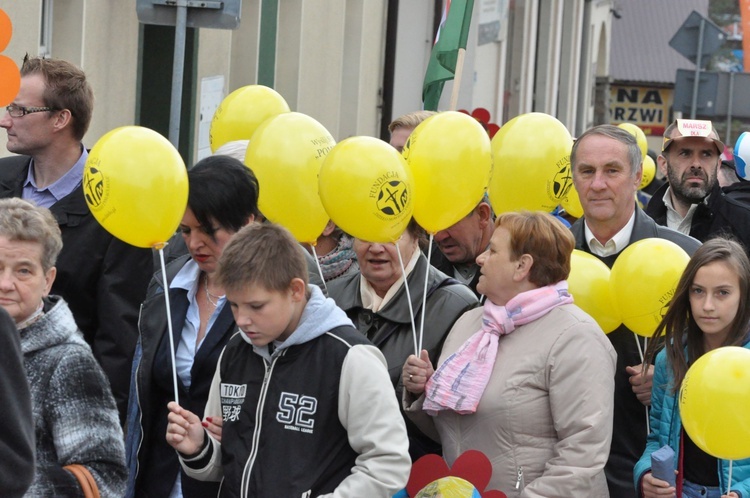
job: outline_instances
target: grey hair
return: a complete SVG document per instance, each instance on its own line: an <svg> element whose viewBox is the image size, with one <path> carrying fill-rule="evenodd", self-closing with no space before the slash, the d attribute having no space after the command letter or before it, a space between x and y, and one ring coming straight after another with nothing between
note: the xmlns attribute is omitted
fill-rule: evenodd
<svg viewBox="0 0 750 498"><path fill-rule="evenodd" d="M31 202L18 198L0 199L0 235L11 241L21 241L37 243L42 246L42 268L46 272L54 266L63 244L59 227L52 213L46 208L37 206Z"/></svg>
<svg viewBox="0 0 750 498"><path fill-rule="evenodd" d="M589 136L603 136L617 141L627 146L628 160L631 166L631 176L635 175L638 171L642 164L643 159L641 150L634 136L626 130L613 125L606 124L593 127L589 129L576 139L571 150L570 163L575 172L577 149L582 140Z"/></svg>

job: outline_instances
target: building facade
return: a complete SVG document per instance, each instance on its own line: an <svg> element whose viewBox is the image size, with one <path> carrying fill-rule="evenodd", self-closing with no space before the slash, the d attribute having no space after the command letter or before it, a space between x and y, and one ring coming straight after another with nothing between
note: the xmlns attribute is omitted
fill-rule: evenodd
<svg viewBox="0 0 750 498"><path fill-rule="evenodd" d="M290 108L319 120L338 141L353 135L385 136L386 125L397 116L421 108L422 81L443 5L442 0L242 0L240 26L233 30L189 28L186 37L186 56L181 119L180 150L188 165L208 153L208 129L213 112L224 96L244 85L263 83L273 87L288 101ZM555 115L574 135L608 118L607 98L597 83L608 79L613 0L476 0L457 106L468 110L484 107L498 125L521 113L537 111ZM14 34L4 54L19 62L27 52L71 60L85 70L95 91L96 103L92 125L84 141L89 148L109 129L132 124L147 126L168 135L174 28L140 23L136 12L137 0L0 0L0 7L8 13L14 25ZM446 83L440 109L449 109L452 82ZM8 153L0 146L0 155Z"/></svg>

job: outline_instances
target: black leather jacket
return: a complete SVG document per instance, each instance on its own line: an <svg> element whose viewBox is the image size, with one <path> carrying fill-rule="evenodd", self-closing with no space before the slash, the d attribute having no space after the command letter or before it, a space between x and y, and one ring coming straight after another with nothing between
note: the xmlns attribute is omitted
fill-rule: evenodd
<svg viewBox="0 0 750 498"><path fill-rule="evenodd" d="M161 273L157 272L149 288L148 295L142 306L139 325L140 337L133 367L132 392L127 421L126 454L130 471L127 496L147 497L168 496L178 472L182 472L182 491L184 497L217 496L220 483L198 481L188 477L181 471L176 452L167 443L165 438L167 422L167 403L174 400L166 312ZM191 385L187 389L178 377L179 404L202 418L211 384L221 352L236 328L230 307L225 304L196 354L191 371ZM175 347L179 343L189 304L186 289L171 289L169 294ZM166 266L167 282L171 281L190 259L189 254L173 260Z"/></svg>

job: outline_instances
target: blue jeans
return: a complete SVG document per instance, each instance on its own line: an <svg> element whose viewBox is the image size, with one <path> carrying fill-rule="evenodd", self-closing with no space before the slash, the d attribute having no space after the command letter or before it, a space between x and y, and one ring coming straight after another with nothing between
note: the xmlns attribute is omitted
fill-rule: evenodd
<svg viewBox="0 0 750 498"><path fill-rule="evenodd" d="M692 483L686 480L683 480L683 498L721 498L722 493L719 487L709 486L703 486Z"/></svg>

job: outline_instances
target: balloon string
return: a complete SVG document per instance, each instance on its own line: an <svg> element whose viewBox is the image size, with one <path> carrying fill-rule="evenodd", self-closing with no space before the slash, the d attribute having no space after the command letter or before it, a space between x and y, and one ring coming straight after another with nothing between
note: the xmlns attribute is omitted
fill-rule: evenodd
<svg viewBox="0 0 750 498"><path fill-rule="evenodd" d="M173 333L173 328L171 316L171 309L169 297L169 290L167 281L163 247L158 249L162 275L162 281L164 292L168 330L170 348L173 383L175 402L179 405L179 401L175 353L175 349Z"/></svg>
<svg viewBox="0 0 750 498"><path fill-rule="evenodd" d="M732 480L733 464L733 460L729 460L728 479L726 495L728 495L730 492Z"/></svg>
<svg viewBox="0 0 750 498"><path fill-rule="evenodd" d="M322 281L326 296L328 296L328 292L326 283L325 279L323 275L322 269L319 262L315 248L315 245L311 244L310 246L312 250L314 259L316 263L317 269Z"/></svg>
<svg viewBox="0 0 750 498"><path fill-rule="evenodd" d="M644 354L637 334L633 333L638 350L641 363L642 365L644 361ZM648 436L650 433L650 426L649 413L648 406L644 406L645 411L646 425L647 430L646 435ZM645 347L645 340L644 345Z"/></svg>
<svg viewBox="0 0 750 498"><path fill-rule="evenodd" d="M413 307L412 305L408 283L404 265L400 249L398 243L393 243L396 247L403 278L403 285L405 289L407 297L407 301L410 313L409 313L411 321L413 339L415 351L415 355L419 358L419 352L417 338L416 327L414 319Z"/></svg>
<svg viewBox="0 0 750 498"><path fill-rule="evenodd" d="M638 350L641 363L643 363L644 359L644 354L637 334L634 332L633 334Z"/></svg>
<svg viewBox="0 0 750 498"><path fill-rule="evenodd" d="M429 266L427 266L427 270L425 274L423 295L421 311L421 318L418 342L417 356L419 357L423 346L423 332L424 328L425 316L427 293L429 270ZM432 247L433 239L433 235L431 232L429 236L427 259L428 265L431 260Z"/></svg>

